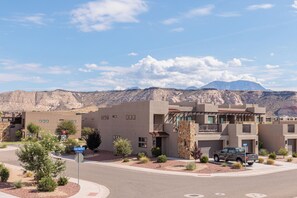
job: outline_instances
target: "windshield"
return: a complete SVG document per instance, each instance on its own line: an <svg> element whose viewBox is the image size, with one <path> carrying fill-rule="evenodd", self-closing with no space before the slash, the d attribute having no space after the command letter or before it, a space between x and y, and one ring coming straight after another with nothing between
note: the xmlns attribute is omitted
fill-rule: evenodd
<svg viewBox="0 0 297 198"><path fill-rule="evenodd" d="M239 153L245 153L245 149L243 148L236 148L236 151Z"/></svg>

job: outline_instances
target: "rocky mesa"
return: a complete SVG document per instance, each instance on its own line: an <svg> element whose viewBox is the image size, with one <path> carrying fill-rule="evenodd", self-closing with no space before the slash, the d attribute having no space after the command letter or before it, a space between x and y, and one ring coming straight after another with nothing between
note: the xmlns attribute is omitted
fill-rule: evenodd
<svg viewBox="0 0 297 198"><path fill-rule="evenodd" d="M171 102L190 101L196 101L200 103L231 104L242 104L247 103L258 104L267 108L267 113L270 115L283 116L297 116L297 92L285 91L239 91L217 90L186 90L157 88L149 88L147 89L140 89L116 91L79 92L62 90L48 91L39 91L35 92L17 91L0 93L0 111L47 111L70 110L90 110L102 106L106 106L118 104L125 102L145 100L167 100Z"/></svg>

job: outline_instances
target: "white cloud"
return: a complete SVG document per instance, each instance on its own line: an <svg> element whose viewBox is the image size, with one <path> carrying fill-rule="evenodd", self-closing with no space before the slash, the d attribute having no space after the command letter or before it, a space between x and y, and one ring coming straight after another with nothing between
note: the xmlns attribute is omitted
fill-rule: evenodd
<svg viewBox="0 0 297 198"><path fill-rule="evenodd" d="M179 27L177 28L171 29L171 32L183 32L184 30L184 28L183 27Z"/></svg>
<svg viewBox="0 0 297 198"><path fill-rule="evenodd" d="M188 11L185 15L185 17L190 18L196 17L199 16L204 16L209 15L211 14L213 9L214 9L214 6L212 5L206 5L208 6L196 8Z"/></svg>
<svg viewBox="0 0 297 198"><path fill-rule="evenodd" d="M255 5L251 5L247 7L247 10L253 10L266 9L270 9L274 7L274 5L272 4L253 4Z"/></svg>
<svg viewBox="0 0 297 198"><path fill-rule="evenodd" d="M101 63L99 64L104 65L108 65L110 63L107 61L103 61L105 60L99 62Z"/></svg>
<svg viewBox="0 0 297 198"><path fill-rule="evenodd" d="M265 67L268 69L276 69L280 67L279 65L273 65L267 64Z"/></svg>
<svg viewBox="0 0 297 198"><path fill-rule="evenodd" d="M272 57L275 55L272 51L270 54L271 58Z"/></svg>
<svg viewBox="0 0 297 198"><path fill-rule="evenodd" d="M158 60L150 56L147 56L129 67L125 67L99 66L95 64L87 64L80 70L94 71L98 72L99 76L98 78L89 79L81 83L92 86L98 86L98 89L113 89L120 85L126 88L136 86L143 88L155 86L158 87L168 87L183 88L191 86L195 86L199 87L211 81L218 80L230 81L242 79L256 81L257 79L246 72L248 74L242 74L242 70L240 66L242 66L240 59L235 58L229 61L223 62L211 56L201 57L191 57L185 56L162 60ZM80 82L71 82L71 86L77 85Z"/></svg>
<svg viewBox="0 0 297 198"><path fill-rule="evenodd" d="M294 0L292 6L293 8L297 9L297 0Z"/></svg>
<svg viewBox="0 0 297 198"><path fill-rule="evenodd" d="M132 52L127 55L129 56L138 56L138 53L134 52Z"/></svg>
<svg viewBox="0 0 297 198"><path fill-rule="evenodd" d="M227 18L228 17L237 17L241 16L241 14L237 12L224 12L219 14L216 16L225 17Z"/></svg>
<svg viewBox="0 0 297 198"><path fill-rule="evenodd" d="M54 74L58 75L59 74L70 74L71 72L68 68L59 66L53 66L47 67L37 63L16 63L15 61L9 60L0 60L0 65L2 69L7 70L13 70L17 72L22 72L22 73L26 72L35 73Z"/></svg>
<svg viewBox="0 0 297 198"><path fill-rule="evenodd" d="M227 62L228 65L232 67L238 67L242 66L242 64L241 60L237 58L233 58L233 59Z"/></svg>
<svg viewBox="0 0 297 198"><path fill-rule="evenodd" d="M137 16L147 11L148 7L144 0L98 0L96 1L92 1L82 5L78 8L71 11L72 19L72 23L76 25L80 30L84 32L99 31L103 31L108 30L112 28L114 23L134 23L138 22Z"/></svg>
<svg viewBox="0 0 297 198"><path fill-rule="evenodd" d="M0 73L0 82L27 82L40 83L44 83L47 82L40 77L36 76L30 77L22 75L16 74L4 73Z"/></svg>
<svg viewBox="0 0 297 198"><path fill-rule="evenodd" d="M44 25L46 25L46 21L47 21L45 18L46 15L42 13L35 13L37 14L27 15L17 16L10 18L2 18L2 20L6 21L19 22L17 23L27 24Z"/></svg>
<svg viewBox="0 0 297 198"><path fill-rule="evenodd" d="M205 16L212 14L212 12L215 7L214 5L206 5L208 6L200 7L189 10L186 12L177 17L174 17L163 20L162 23L165 25L170 25L178 23L188 18L192 18L196 17Z"/></svg>
<svg viewBox="0 0 297 198"><path fill-rule="evenodd" d="M171 25L179 22L179 19L177 18L171 18L164 20L161 22L165 25Z"/></svg>

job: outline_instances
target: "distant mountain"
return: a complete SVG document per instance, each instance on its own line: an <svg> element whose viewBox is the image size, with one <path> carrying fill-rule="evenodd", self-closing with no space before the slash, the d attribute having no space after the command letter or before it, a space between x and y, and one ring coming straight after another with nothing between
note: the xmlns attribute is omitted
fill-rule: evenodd
<svg viewBox="0 0 297 198"><path fill-rule="evenodd" d="M200 88L203 89L209 89L226 90L233 90L252 91L268 91L267 89L262 86L258 83L250 81L240 80L236 81L229 82L221 81L214 81Z"/></svg>
<svg viewBox="0 0 297 198"><path fill-rule="evenodd" d="M191 86L189 87L188 87L184 90L197 90L200 89L195 86Z"/></svg>
<svg viewBox="0 0 297 198"><path fill-rule="evenodd" d="M79 92L62 90L29 92L19 91L0 93L0 111L48 111L69 110L81 112L85 112L95 110L99 107L114 105L126 102L149 100L167 100L171 103L185 101L203 103L226 104L234 104L239 105L247 103L252 104L259 104L259 105L267 108L268 115L286 116L297 116L297 92L287 91L236 91L207 89L189 90L158 88L148 88L146 89L111 91Z"/></svg>

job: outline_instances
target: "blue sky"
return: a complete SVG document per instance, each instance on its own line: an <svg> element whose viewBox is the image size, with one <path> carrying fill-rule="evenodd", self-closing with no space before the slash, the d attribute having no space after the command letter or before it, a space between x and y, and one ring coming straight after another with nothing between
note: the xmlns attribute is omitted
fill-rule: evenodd
<svg viewBox="0 0 297 198"><path fill-rule="evenodd" d="M199 87L215 80L233 81L241 79L255 81L272 90L297 90L297 0L265 0L257 1L219 0L215 1L195 0L102 0L95 1L77 0L28 0L24 1L14 0L0 1L0 91L23 90L45 90L62 89L84 91L122 89L133 87L162 87L185 88L191 86Z"/></svg>

